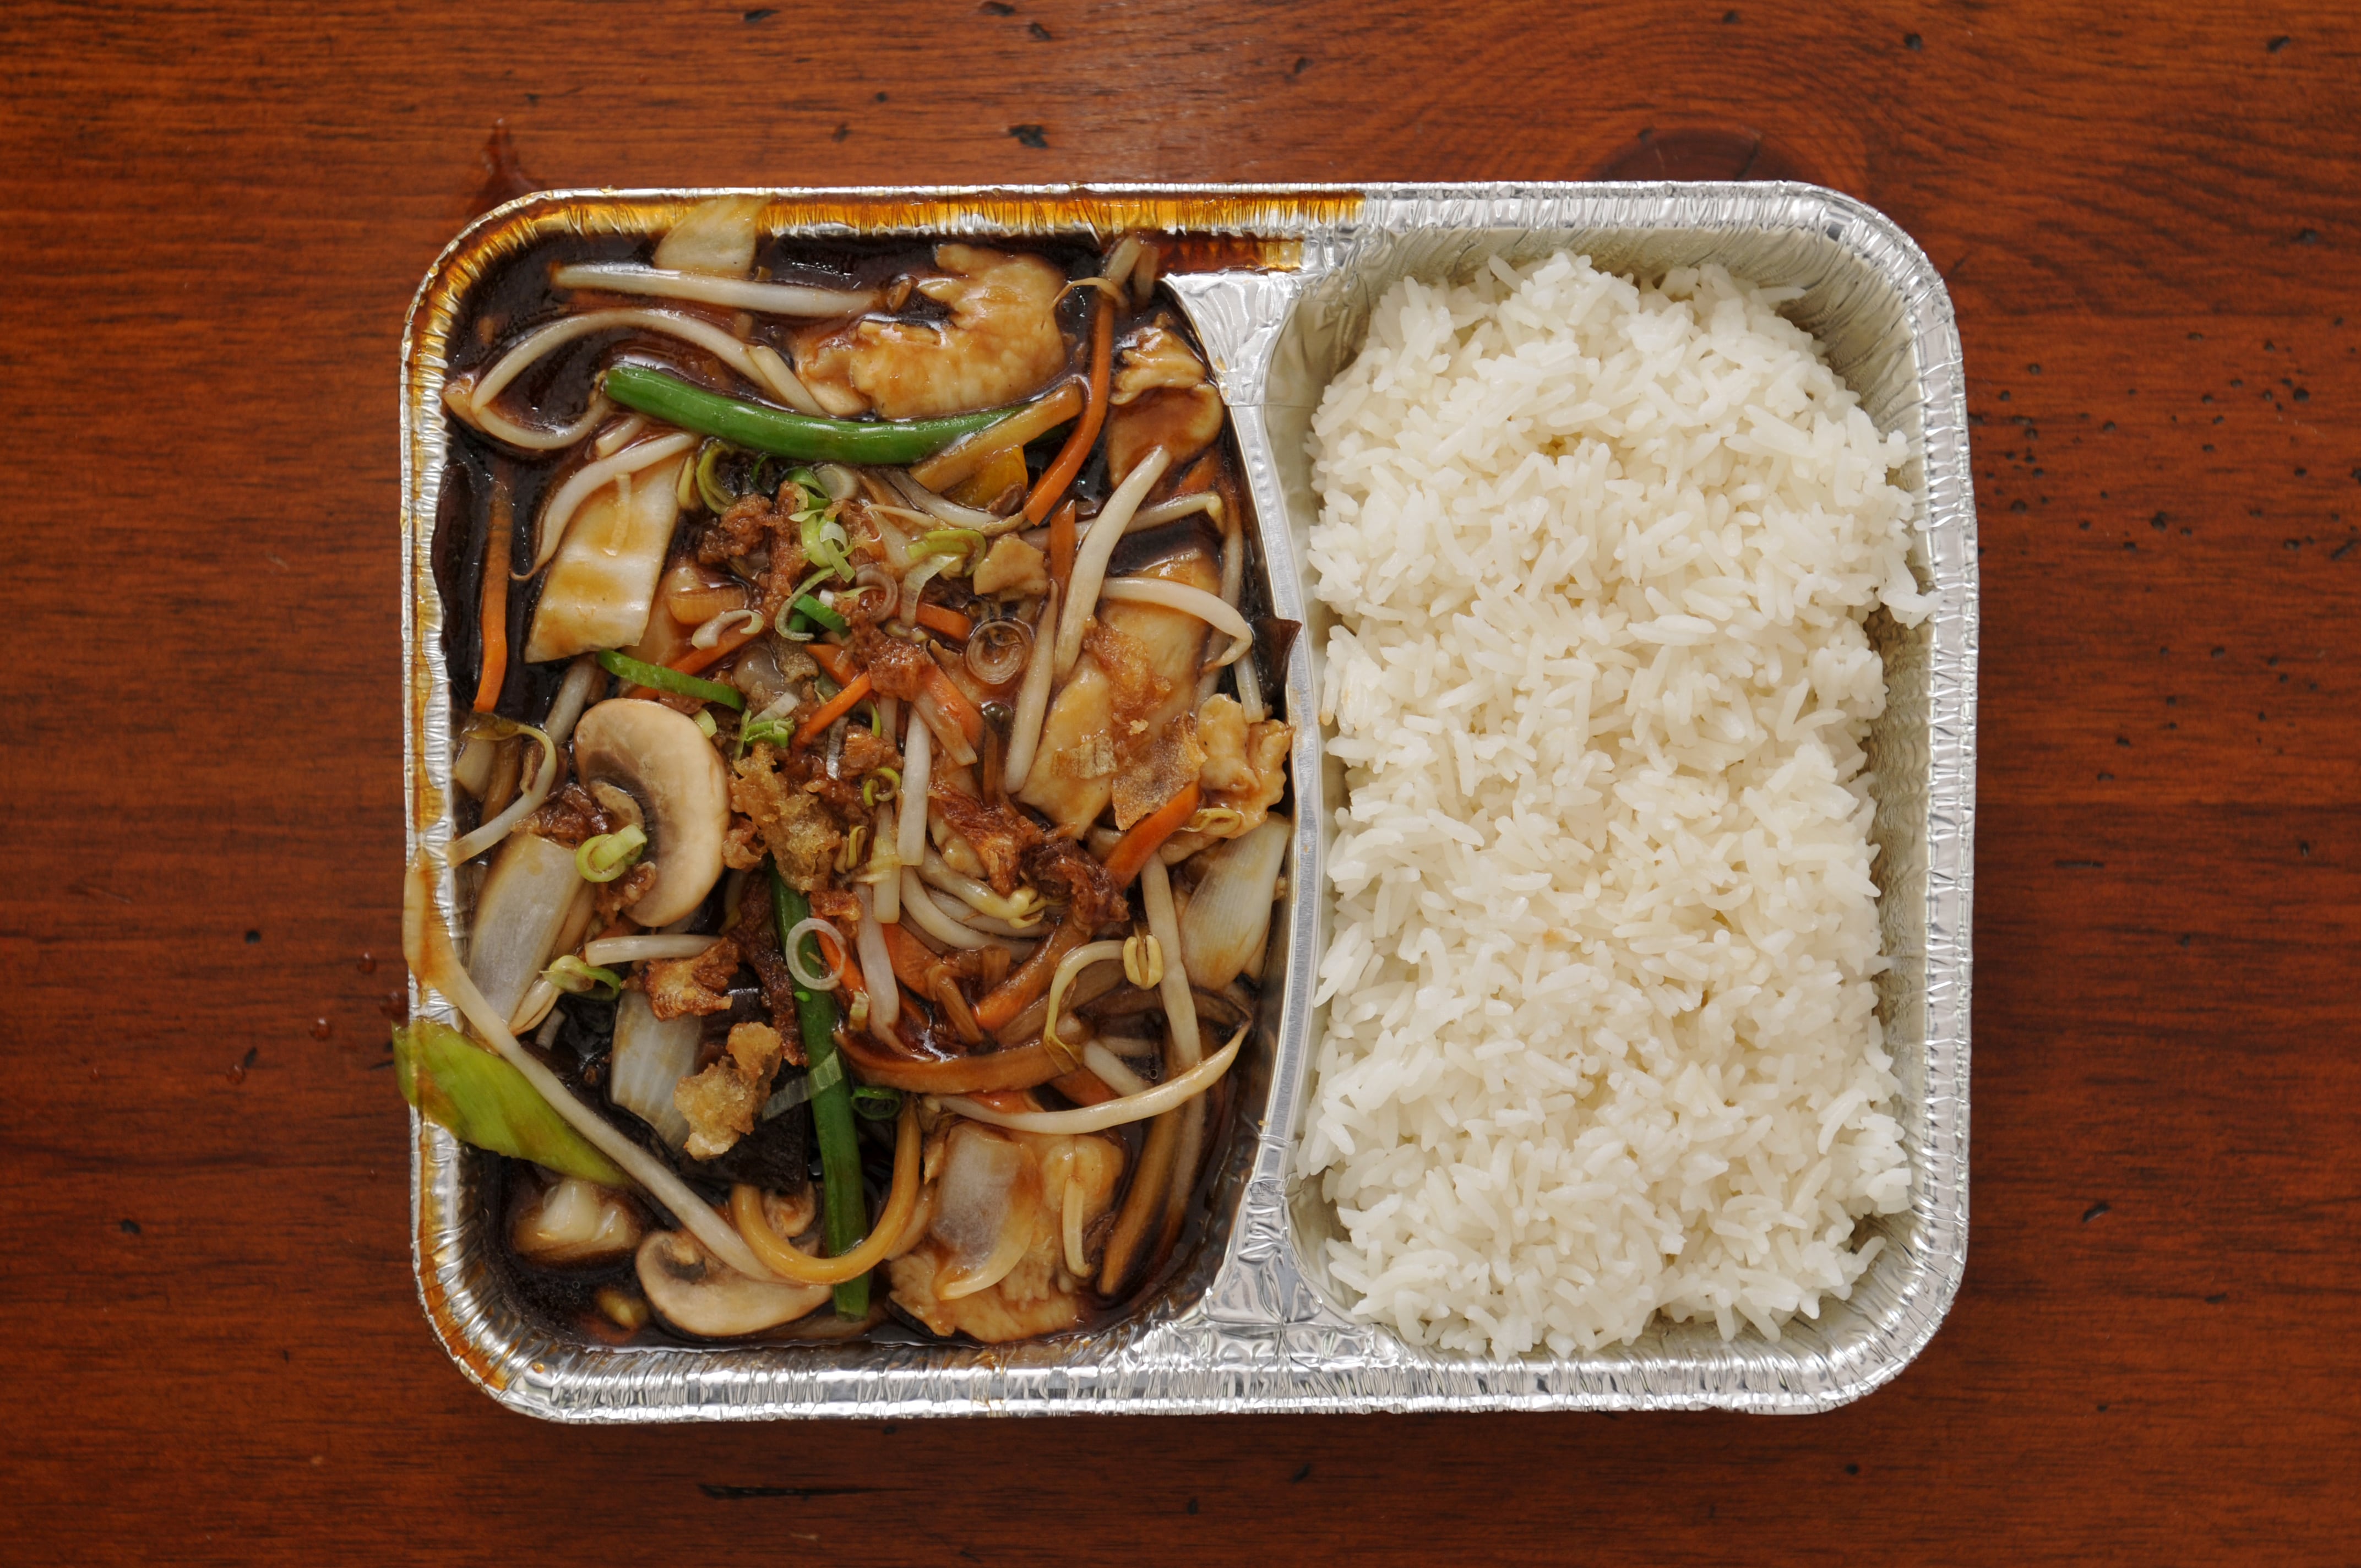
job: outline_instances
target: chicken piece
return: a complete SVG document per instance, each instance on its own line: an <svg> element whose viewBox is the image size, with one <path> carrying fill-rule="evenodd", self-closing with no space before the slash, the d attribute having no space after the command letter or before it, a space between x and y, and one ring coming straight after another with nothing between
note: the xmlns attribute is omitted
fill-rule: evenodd
<svg viewBox="0 0 2361 1568"><path fill-rule="evenodd" d="M1235 697L1218 694L1203 703L1197 719L1198 737L1205 754L1199 779L1207 791L1235 790L1251 785L1257 778L1246 754L1247 729L1243 708Z"/></svg>
<svg viewBox="0 0 2361 1568"><path fill-rule="evenodd" d="M1013 893L1025 851L1042 841L1039 830L1021 814L1005 806L989 805L943 781L931 784L928 803L975 852L994 892L1005 895Z"/></svg>
<svg viewBox="0 0 2361 1568"><path fill-rule="evenodd" d="M730 1004L727 990L742 959L736 944L725 937L699 955L680 959L646 960L636 981L647 996L651 1011L657 1019L666 1021L687 1015L708 1015L728 1010Z"/></svg>
<svg viewBox="0 0 2361 1568"><path fill-rule="evenodd" d="M1111 797L1118 828L1127 828L1170 799L1198 776L1204 756L1195 733L1195 716L1185 710L1170 715L1174 684L1159 674L1139 642L1112 625L1096 621L1086 635L1084 643L1107 674L1111 690L1110 737L1117 765Z"/></svg>
<svg viewBox="0 0 2361 1568"><path fill-rule="evenodd" d="M1151 390L1165 388L1185 389L1205 384L1205 367L1169 319L1161 316L1128 336L1121 352L1121 363L1115 375L1110 400L1115 406L1131 404Z"/></svg>
<svg viewBox="0 0 2361 1568"><path fill-rule="evenodd" d="M917 645L885 634L864 622L857 622L847 644L856 663L871 675L874 691L880 696L906 700L917 697L927 687L933 661Z"/></svg>
<svg viewBox="0 0 2361 1568"><path fill-rule="evenodd" d="M1062 887L1069 905L1066 919L1091 932L1127 924L1130 913L1127 898L1101 861L1087 854L1071 839L1050 837L1027 852L1025 868L1027 879L1038 887Z"/></svg>
<svg viewBox="0 0 2361 1568"><path fill-rule="evenodd" d="M888 1266L893 1292L898 1303L939 1335L962 1334L989 1344L1031 1338L1077 1326L1087 1309L1085 1290L1123 1171L1123 1148L1112 1139L1095 1135L1067 1136L1002 1131L953 1118L930 1139L925 1229L919 1240Z"/></svg>
<svg viewBox="0 0 2361 1568"><path fill-rule="evenodd" d="M846 729L840 763L840 774L856 780L880 768L899 768L901 758L891 739L878 735L864 726L855 724Z"/></svg>
<svg viewBox="0 0 2361 1568"><path fill-rule="evenodd" d="M824 884L843 839L827 807L807 790L796 787L777 767L777 755L767 742L757 742L748 756L736 762L730 793L732 808L750 818L759 829L780 871L791 885L807 892Z"/></svg>
<svg viewBox="0 0 2361 1568"><path fill-rule="evenodd" d="M865 318L840 326L806 329L795 344L796 368L825 409L841 417L873 411L889 421L944 416L1010 404L1040 389L1067 366L1070 349L1056 322L1056 305L1067 280L1056 267L1034 255L1015 255L957 243L938 247L934 258L942 274L917 281L916 290L950 311L949 323Z"/></svg>
<svg viewBox="0 0 2361 1568"><path fill-rule="evenodd" d="M755 1118L770 1092L771 1080L784 1056L783 1037L772 1025L746 1022L731 1028L724 1054L703 1070L680 1081L674 1090L674 1102L692 1126L685 1149L694 1159L717 1159L753 1129Z"/></svg>
<svg viewBox="0 0 2361 1568"><path fill-rule="evenodd" d="M1130 698L1118 704L1118 682L1087 648L1051 702L1033 764L1016 798L1041 811L1071 838L1084 832L1115 795L1119 774L1128 781L1122 808L1151 810L1171 793L1191 775L1169 778L1177 764L1167 746L1167 733L1190 713L1206 636L1205 623L1183 612L1144 604L1102 604L1101 626L1125 641L1093 638L1101 648L1120 648L1137 666L1122 673ZM1166 579L1213 592L1218 588L1219 575L1210 552L1193 543L1140 569L1138 576ZM1163 696L1144 702L1146 674L1166 684Z"/></svg>
<svg viewBox="0 0 2361 1568"><path fill-rule="evenodd" d="M1041 551L1011 533L997 540L972 574L972 589L977 595L1038 597L1047 592L1049 582L1046 559Z"/></svg>
<svg viewBox="0 0 2361 1568"><path fill-rule="evenodd" d="M1285 793L1286 766L1293 738L1293 726L1279 720L1265 720L1246 726L1244 765L1252 775L1250 781L1233 787L1207 787L1202 801L1202 807L1226 807L1240 813L1241 822L1222 836L1237 837L1258 826Z"/></svg>
<svg viewBox="0 0 2361 1568"><path fill-rule="evenodd" d="M1145 392L1137 401L1110 409L1106 423L1106 444L1111 483L1119 484L1152 451L1161 446L1170 454L1174 473L1212 444L1222 432L1224 411L1221 396L1211 385L1202 383L1190 389L1159 388Z"/></svg>

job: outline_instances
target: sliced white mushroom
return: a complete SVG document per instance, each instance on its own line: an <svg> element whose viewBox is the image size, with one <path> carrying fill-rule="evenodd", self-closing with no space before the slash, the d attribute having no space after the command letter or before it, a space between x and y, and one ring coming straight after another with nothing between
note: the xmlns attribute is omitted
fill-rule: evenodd
<svg viewBox="0 0 2361 1568"><path fill-rule="evenodd" d="M649 841L642 859L657 869L656 883L627 910L631 917L648 928L666 926L695 911L722 874L722 840L729 825L728 776L720 758L692 719L674 709L652 701L617 697L590 707L575 727L576 773L593 792L605 784L632 797Z"/></svg>
<svg viewBox="0 0 2361 1568"><path fill-rule="evenodd" d="M531 1260L544 1265L564 1265L600 1260L630 1253L642 1240L643 1226L634 1207L623 1197L582 1179L566 1177L519 1209L511 1231L515 1251Z"/></svg>
<svg viewBox="0 0 2361 1568"><path fill-rule="evenodd" d="M809 1314L831 1299L831 1288L751 1278L711 1258L696 1240L684 1233L656 1232L642 1241L636 1257L637 1276L652 1307L667 1323L683 1332L707 1338L728 1338L760 1332Z"/></svg>
<svg viewBox="0 0 2361 1568"><path fill-rule="evenodd" d="M474 907L468 954L467 971L492 1007L503 1017L510 1017L555 951L578 903L588 903L588 888L577 872L574 850L529 832L512 833L496 857Z"/></svg>

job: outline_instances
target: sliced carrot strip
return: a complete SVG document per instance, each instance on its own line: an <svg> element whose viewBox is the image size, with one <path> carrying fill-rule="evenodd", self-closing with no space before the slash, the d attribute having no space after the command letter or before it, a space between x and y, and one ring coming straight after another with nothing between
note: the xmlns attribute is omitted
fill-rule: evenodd
<svg viewBox="0 0 2361 1568"><path fill-rule="evenodd" d="M915 618L917 624L962 641L972 635L973 624L970 618L945 606L922 602L918 608Z"/></svg>
<svg viewBox="0 0 2361 1568"><path fill-rule="evenodd" d="M828 674L840 685L849 685L859 674L851 651L843 645L814 641L804 646Z"/></svg>
<svg viewBox="0 0 2361 1568"><path fill-rule="evenodd" d="M475 712L487 713L494 710L504 683L509 653L506 620L510 583L510 563L513 528L509 489L504 477L496 482L489 519L489 530L483 569L483 585L479 624L482 646L481 671L472 707Z"/></svg>
<svg viewBox="0 0 2361 1568"><path fill-rule="evenodd" d="M1077 505L1070 499L1058 511L1049 525L1049 572L1062 594L1071 580L1077 546Z"/></svg>
<svg viewBox="0 0 2361 1568"><path fill-rule="evenodd" d="M934 955L897 923L881 925L892 967L899 982L923 997L928 992L928 970L936 961Z"/></svg>
<svg viewBox="0 0 2361 1568"><path fill-rule="evenodd" d="M1113 303L1102 294L1094 319L1088 399L1082 418L1027 501L1025 515L1029 525L1040 524L1061 499L1078 474L1098 437L1106 415L1112 356Z"/></svg>
<svg viewBox="0 0 2361 1568"><path fill-rule="evenodd" d="M1148 858L1195 813L1200 801L1202 788L1193 779L1163 806L1134 825L1115 846L1104 863L1118 885L1128 885L1139 873Z"/></svg>
<svg viewBox="0 0 2361 1568"><path fill-rule="evenodd" d="M863 672L819 708L799 727L795 738L796 745L807 743L828 729L829 725L850 711L871 692L873 684L869 674Z"/></svg>
<svg viewBox="0 0 2361 1568"><path fill-rule="evenodd" d="M971 746L981 740L983 730L983 718L980 710L939 667L930 663L927 672L927 691L945 715L957 723Z"/></svg>

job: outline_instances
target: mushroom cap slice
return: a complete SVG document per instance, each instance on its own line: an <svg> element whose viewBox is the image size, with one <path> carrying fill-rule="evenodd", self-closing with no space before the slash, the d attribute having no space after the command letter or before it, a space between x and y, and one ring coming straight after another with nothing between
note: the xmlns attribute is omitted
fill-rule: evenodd
<svg viewBox="0 0 2361 1568"><path fill-rule="evenodd" d="M673 1328L706 1338L730 1338L761 1332L806 1316L829 1301L833 1293L830 1288L750 1278L713 1258L686 1233L653 1232L641 1245L635 1258L637 1277L652 1307Z"/></svg>
<svg viewBox="0 0 2361 1568"><path fill-rule="evenodd" d="M718 754L691 718L657 702L618 697L593 706L578 721L574 733L575 767L585 785L609 784L628 793L639 806L649 843L642 858L658 871L655 884L627 910L632 919L651 928L670 925L696 910L718 881L723 869L722 842L729 825L728 774Z"/></svg>

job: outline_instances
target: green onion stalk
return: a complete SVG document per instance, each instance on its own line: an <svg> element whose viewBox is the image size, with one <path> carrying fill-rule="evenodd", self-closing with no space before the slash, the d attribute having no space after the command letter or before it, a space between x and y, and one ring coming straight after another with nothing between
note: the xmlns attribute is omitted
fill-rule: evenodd
<svg viewBox="0 0 2361 1568"><path fill-rule="evenodd" d="M625 364L610 367L604 378L606 393L617 403L688 431L713 436L747 449L791 459L898 466L929 457L961 437L1005 419L1009 410L996 409L936 419L900 422L840 420L808 415L701 389L678 377L646 366Z"/></svg>
<svg viewBox="0 0 2361 1568"><path fill-rule="evenodd" d="M831 1063L839 1064L833 1080L812 1096L812 1115L822 1165L826 1237L830 1255L842 1255L862 1244L869 1225L851 1086L845 1081L834 1036L838 1012L831 993L811 991L798 982L794 989L800 1030L809 1069L818 1076ZM769 868L774 918L784 951L789 931L811 915L807 898L786 883L773 861ZM833 1299L840 1319L865 1319L869 1305L869 1280L865 1277L836 1287ZM816 935L806 933L797 960L789 967L816 974L827 972Z"/></svg>
<svg viewBox="0 0 2361 1568"><path fill-rule="evenodd" d="M736 688L635 659L610 649L597 653L598 663L610 674L636 685L719 704L732 709L743 711L743 697Z"/></svg>

